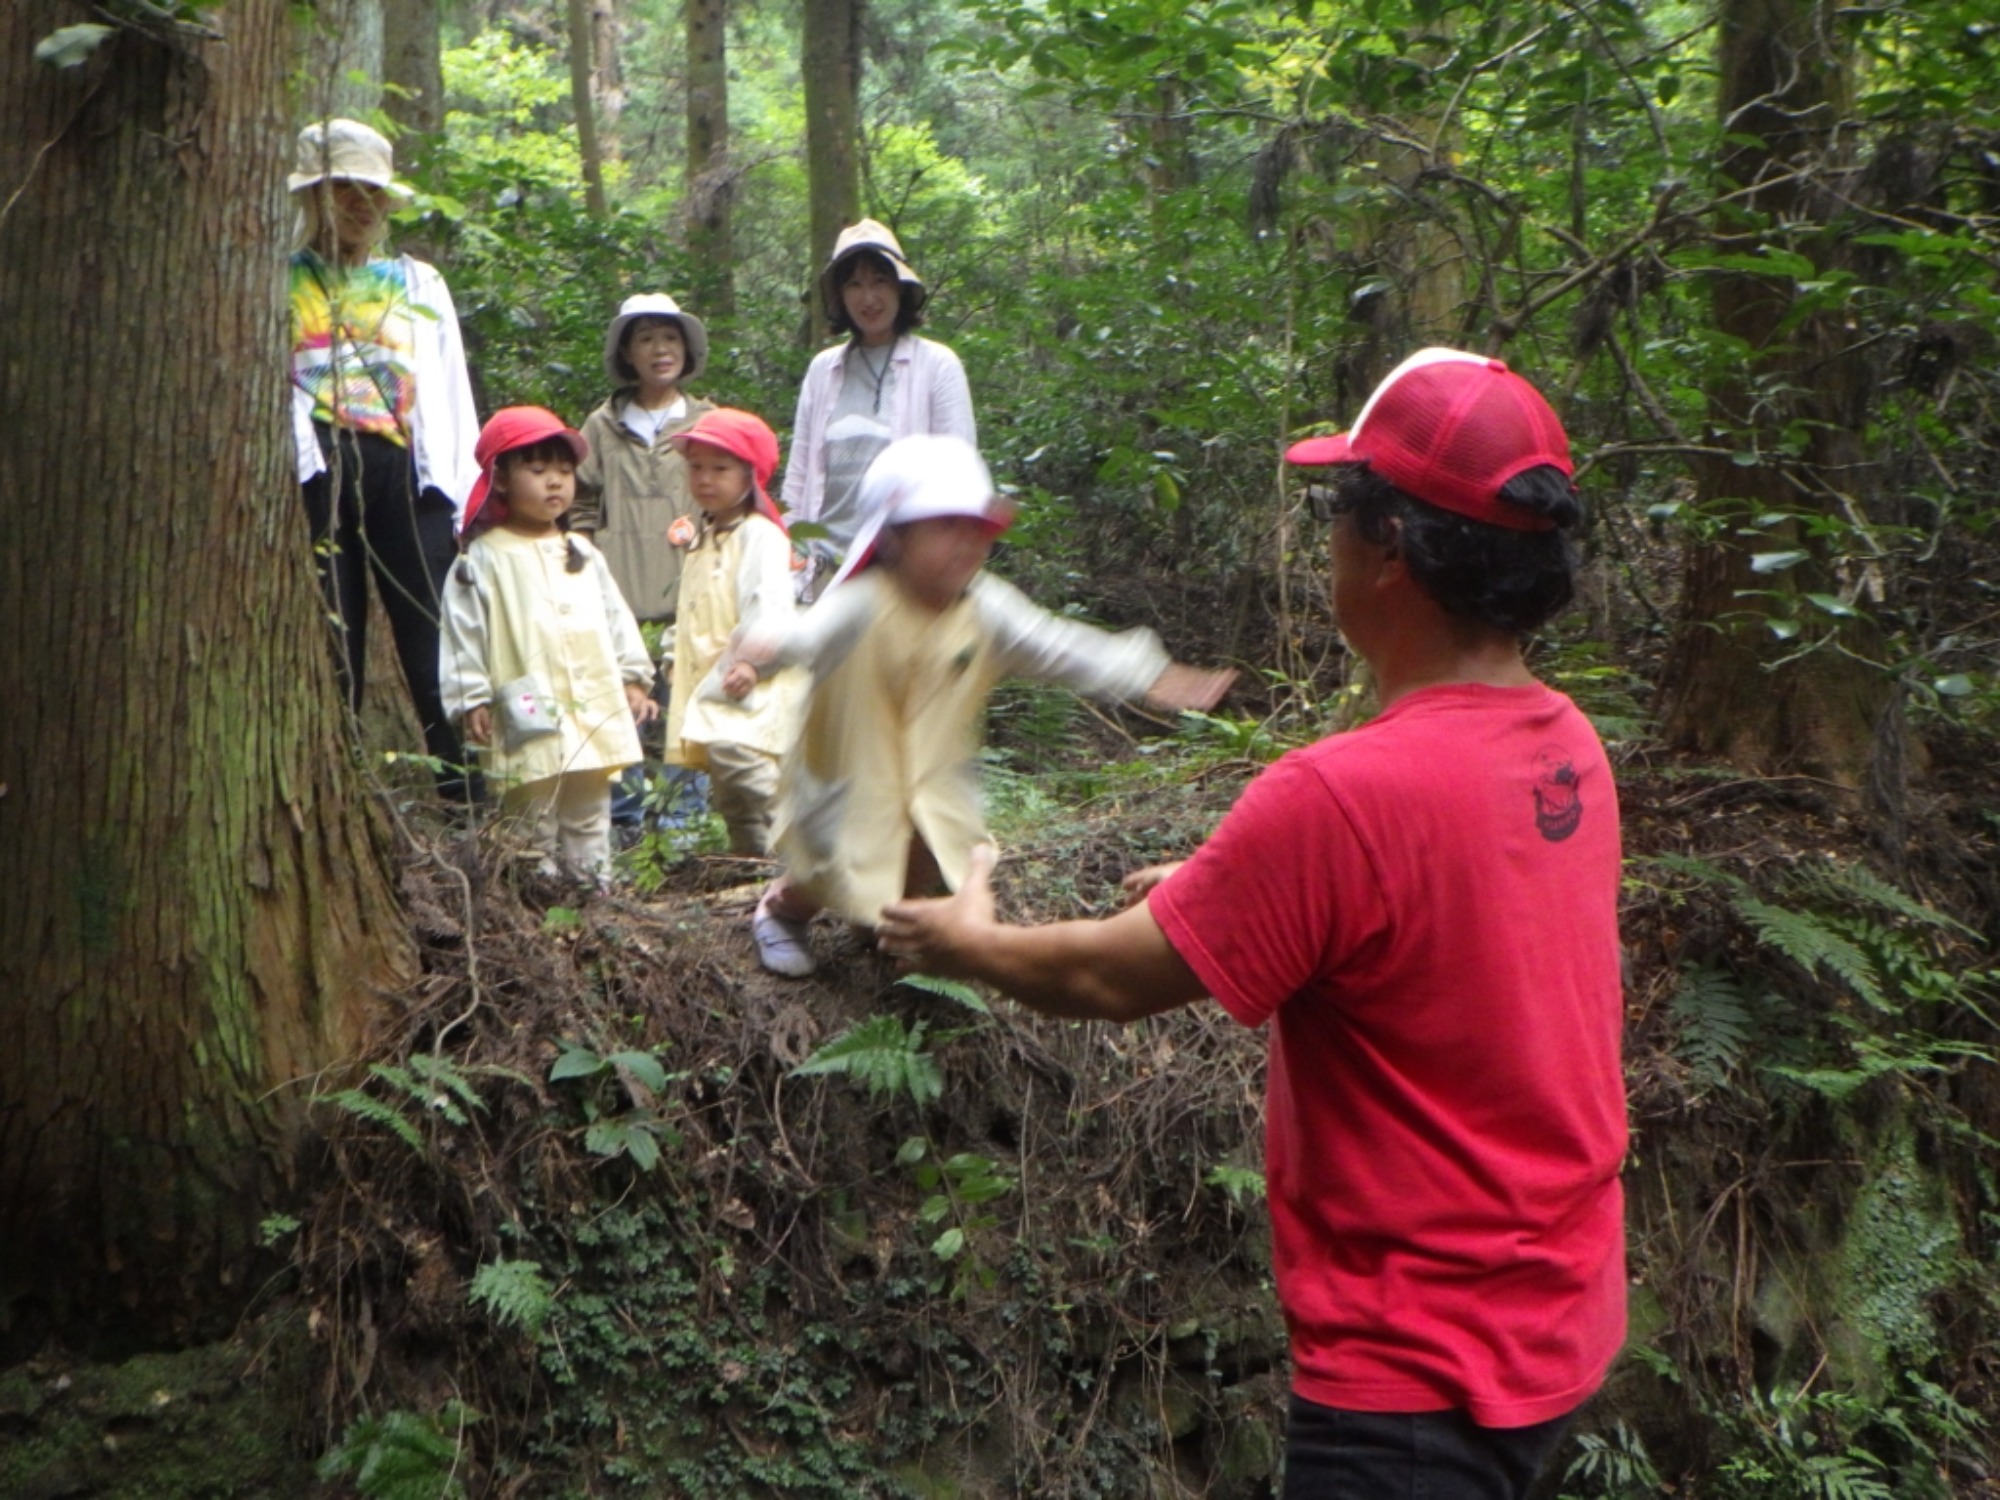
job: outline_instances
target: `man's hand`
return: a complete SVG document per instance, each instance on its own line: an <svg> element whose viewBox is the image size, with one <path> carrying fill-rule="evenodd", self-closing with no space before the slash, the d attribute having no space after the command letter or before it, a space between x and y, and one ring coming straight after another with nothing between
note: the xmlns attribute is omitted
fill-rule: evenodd
<svg viewBox="0 0 2000 1500"><path fill-rule="evenodd" d="M492 716L490 706L481 705L467 711L464 717L464 737L469 743L481 746L490 745L492 737Z"/></svg>
<svg viewBox="0 0 2000 1500"><path fill-rule="evenodd" d="M623 688L634 719L638 724L645 724L657 718L660 706L652 697L647 686L639 683L627 682Z"/></svg>
<svg viewBox="0 0 2000 1500"><path fill-rule="evenodd" d="M1235 669L1201 669L1175 662L1165 668L1146 693L1146 701L1155 708L1175 712L1186 710L1207 711L1218 702L1239 674Z"/></svg>
<svg viewBox="0 0 2000 1500"><path fill-rule="evenodd" d="M1156 886L1182 867L1185 861L1175 861L1145 867L1128 873L1121 882L1121 888L1127 899L1128 906L1138 903Z"/></svg>
<svg viewBox="0 0 2000 1500"><path fill-rule="evenodd" d="M970 958L995 929L995 902L989 878L998 855L991 844L981 844L971 852L968 872L957 893L945 899L901 900L885 907L876 931L880 948L897 959L903 972L918 972L946 977L971 977Z"/></svg>

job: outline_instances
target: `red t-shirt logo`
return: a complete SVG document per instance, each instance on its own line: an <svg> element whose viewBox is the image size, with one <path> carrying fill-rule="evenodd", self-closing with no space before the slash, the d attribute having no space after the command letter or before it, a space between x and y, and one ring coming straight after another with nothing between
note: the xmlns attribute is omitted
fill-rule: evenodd
<svg viewBox="0 0 2000 1500"><path fill-rule="evenodd" d="M1533 762L1536 777L1533 789L1536 823L1541 835L1550 842L1560 842L1575 833L1581 821L1583 807L1579 792L1579 775L1567 750L1558 745L1547 745L1537 751Z"/></svg>

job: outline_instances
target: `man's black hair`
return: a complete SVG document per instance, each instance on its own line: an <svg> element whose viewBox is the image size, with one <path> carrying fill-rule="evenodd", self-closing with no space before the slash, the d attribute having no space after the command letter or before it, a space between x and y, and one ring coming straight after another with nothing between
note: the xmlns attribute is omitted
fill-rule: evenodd
<svg viewBox="0 0 2000 1500"><path fill-rule="evenodd" d="M1450 615L1518 635L1535 629L1559 613L1572 600L1578 553L1569 532L1582 518L1581 503L1568 477L1552 466L1537 466L1516 476L1500 489L1501 500L1554 523L1554 529L1543 531L1514 530L1465 517L1433 505L1403 491L1362 463L1342 467L1336 482L1336 508L1352 514L1359 536L1376 545L1394 544L1415 582Z"/></svg>
<svg viewBox="0 0 2000 1500"><path fill-rule="evenodd" d="M893 330L899 338L921 324L925 297L921 291L902 281L892 263L880 252L864 249L856 252L842 260L834 269L831 277L833 293L828 310L831 329L834 334L858 335L858 331L847 314L840 291L863 264L871 264L895 283L898 291L898 306Z"/></svg>

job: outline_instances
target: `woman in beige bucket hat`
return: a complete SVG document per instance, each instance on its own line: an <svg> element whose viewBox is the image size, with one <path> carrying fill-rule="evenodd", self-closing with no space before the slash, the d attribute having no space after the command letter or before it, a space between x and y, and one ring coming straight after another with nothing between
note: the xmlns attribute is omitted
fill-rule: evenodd
<svg viewBox="0 0 2000 1500"><path fill-rule="evenodd" d="M462 750L439 695L439 595L455 554L457 523L478 471L472 452L478 426L456 313L448 288L436 269L407 255L391 256L381 249L393 200L410 193L395 177L391 143L364 123L339 118L311 123L299 135L297 164L287 181L298 211L297 245L290 261L291 381L299 478L329 611L337 623L337 662L350 705L358 711L363 696L369 573L373 572L429 753L440 765L439 790L454 798L466 796Z"/></svg>
<svg viewBox="0 0 2000 1500"><path fill-rule="evenodd" d="M848 336L812 360L800 391L782 497L791 519L824 526L829 537L812 542L815 567L802 575L809 598L851 544L861 521L857 502L860 479L876 456L894 440L917 434L948 434L977 446L976 424L963 366L950 347L915 334L928 294L891 229L865 218L841 231L819 283L833 333Z"/></svg>

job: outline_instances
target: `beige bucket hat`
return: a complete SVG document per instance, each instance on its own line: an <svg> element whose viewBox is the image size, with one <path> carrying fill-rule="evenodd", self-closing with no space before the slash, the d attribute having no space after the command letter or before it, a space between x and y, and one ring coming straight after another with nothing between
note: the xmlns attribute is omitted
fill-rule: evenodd
<svg viewBox="0 0 2000 1500"><path fill-rule="evenodd" d="M686 365L680 377L682 381L693 380L706 367L708 352L708 336L702 320L681 308L671 296L661 293L647 293L628 296L607 328L604 344L604 367L613 386L627 386L636 383L636 374L622 358L620 350L625 333L632 322L641 317L656 317L670 320L679 325L686 348Z"/></svg>
<svg viewBox="0 0 2000 1500"><path fill-rule="evenodd" d="M296 170L288 177L288 190L295 193L327 180L345 180L388 191L405 199L412 196L412 189L395 178L392 145L375 129L352 119L338 118L310 123L299 133Z"/></svg>
<svg viewBox="0 0 2000 1500"><path fill-rule="evenodd" d="M821 278L823 305L830 309L839 307L837 272L844 262L859 253L870 252L879 255L889 263L905 289L904 296L913 309L921 307L927 295L925 284L909 264L894 233L879 221L864 218L840 232Z"/></svg>

